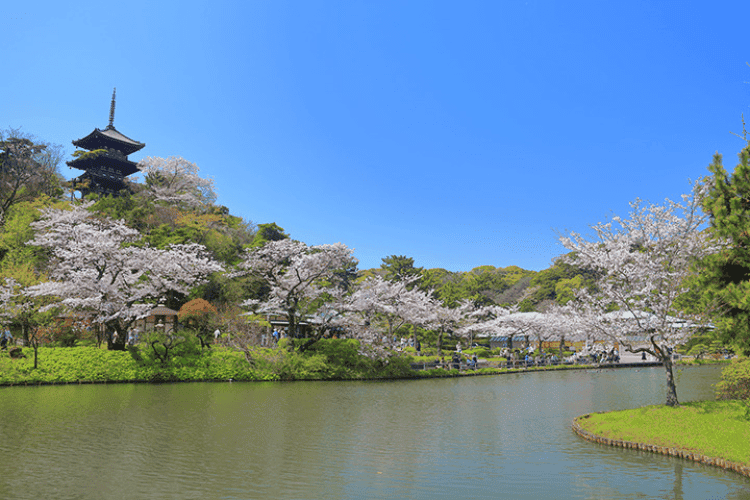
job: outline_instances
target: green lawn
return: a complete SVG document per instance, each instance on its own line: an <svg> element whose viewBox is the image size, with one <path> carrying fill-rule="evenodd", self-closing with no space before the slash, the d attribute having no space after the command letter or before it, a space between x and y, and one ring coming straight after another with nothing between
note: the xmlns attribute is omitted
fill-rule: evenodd
<svg viewBox="0 0 750 500"><path fill-rule="evenodd" d="M576 419L581 428L590 433L616 440L622 440L682 449L708 456L750 465L750 421L745 417L748 403L737 400L726 401L705 401L686 403L679 407L651 406L630 410L592 414L586 418Z"/></svg>

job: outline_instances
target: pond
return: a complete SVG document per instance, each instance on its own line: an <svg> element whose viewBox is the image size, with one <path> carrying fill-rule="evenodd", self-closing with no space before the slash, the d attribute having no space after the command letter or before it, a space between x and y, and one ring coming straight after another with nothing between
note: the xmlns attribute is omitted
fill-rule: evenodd
<svg viewBox="0 0 750 500"><path fill-rule="evenodd" d="M570 429L572 419L580 414L663 403L665 395L663 368L590 370L409 381L345 382L144 384L20 387L0 388L0 499L232 499L465 498L714 498L749 498L750 480L727 471L674 458L594 444L580 439ZM677 383L680 401L714 398L712 386L719 378L719 366L683 367Z"/></svg>

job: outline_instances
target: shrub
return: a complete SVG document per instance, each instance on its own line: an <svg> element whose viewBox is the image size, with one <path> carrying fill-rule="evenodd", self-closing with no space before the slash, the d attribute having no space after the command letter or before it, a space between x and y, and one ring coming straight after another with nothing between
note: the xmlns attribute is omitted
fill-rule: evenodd
<svg viewBox="0 0 750 500"><path fill-rule="evenodd" d="M179 331L166 333L162 331L155 330L147 332L144 336L144 343L150 345L149 358L153 361L157 361L163 365L167 365L174 359L199 356L201 352L200 341L195 332L189 329L183 329Z"/></svg>
<svg viewBox="0 0 750 500"><path fill-rule="evenodd" d="M742 400L745 404L745 410L744 419L750 421L750 359L745 358L734 359L731 364L722 370L721 380L716 385L716 393L717 399L737 399Z"/></svg>
<svg viewBox="0 0 750 500"><path fill-rule="evenodd" d="M716 385L716 393L717 399L750 399L750 358L742 358L740 359L734 359L731 364L722 370L721 379Z"/></svg>
<svg viewBox="0 0 750 500"><path fill-rule="evenodd" d="M492 355L492 351L482 346L474 348L465 350L464 353L468 355L474 354L479 358L487 358Z"/></svg>
<svg viewBox="0 0 750 500"><path fill-rule="evenodd" d="M81 336L79 331L71 326L65 326L52 331L52 341L62 347L74 347L77 343Z"/></svg>
<svg viewBox="0 0 750 500"><path fill-rule="evenodd" d="M346 378L365 374L370 370L371 366L369 359L359 354L360 345L358 340L348 339L324 339L315 343L308 351L310 353L324 355L328 366L329 376L336 378Z"/></svg>

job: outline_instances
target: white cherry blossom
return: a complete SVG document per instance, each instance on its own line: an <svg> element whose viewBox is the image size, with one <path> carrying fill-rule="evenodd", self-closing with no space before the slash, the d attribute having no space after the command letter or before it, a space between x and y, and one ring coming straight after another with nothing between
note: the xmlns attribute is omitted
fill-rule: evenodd
<svg viewBox="0 0 750 500"><path fill-rule="evenodd" d="M596 292L579 291L577 297L582 309L581 318L587 322L587 328L598 336L617 342L632 352L647 352L663 362L667 373L667 405L674 406L678 404L672 368L671 349L688 340L703 319L687 315L674 307L679 296L688 291L685 285L694 261L715 250L708 243L704 227L707 218L699 209L698 191L701 187L695 186L693 195L685 195L681 202L666 201L664 206L643 203L639 200L631 204L632 212L628 218L613 217L612 222L592 226L596 236L590 240L575 232L561 239L562 244L574 253L568 258L575 265L596 270L600 273Z"/></svg>

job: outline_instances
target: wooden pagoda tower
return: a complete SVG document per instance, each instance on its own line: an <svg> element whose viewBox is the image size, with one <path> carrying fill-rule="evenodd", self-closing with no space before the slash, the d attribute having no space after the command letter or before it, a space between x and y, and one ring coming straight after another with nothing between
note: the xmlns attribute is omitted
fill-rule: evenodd
<svg viewBox="0 0 750 500"><path fill-rule="evenodd" d="M94 192L103 195L107 194L116 195L122 190L126 188L124 181L126 177L138 171L136 163L128 160L127 156L143 148L145 144L131 139L115 129L114 123L116 88L112 96L108 126L103 130L96 128L87 136L71 142L77 147L89 151L66 163L70 167L85 171L72 181L75 188L83 193Z"/></svg>

